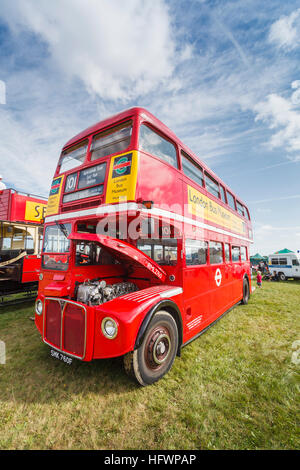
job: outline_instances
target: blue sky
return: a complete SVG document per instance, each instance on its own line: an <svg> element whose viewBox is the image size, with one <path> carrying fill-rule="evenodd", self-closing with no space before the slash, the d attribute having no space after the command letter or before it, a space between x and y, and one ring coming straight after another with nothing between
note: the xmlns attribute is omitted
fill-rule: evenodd
<svg viewBox="0 0 300 470"><path fill-rule="evenodd" d="M137 105L145 107L164 122L248 204L254 224L255 242L251 251L266 254L285 247L300 251L300 4L296 1L285 2L274 0L197 1L161 0L99 0L1 0L0 27L0 170L8 186L38 194L47 195L61 147L71 137L91 124L125 108Z"/></svg>

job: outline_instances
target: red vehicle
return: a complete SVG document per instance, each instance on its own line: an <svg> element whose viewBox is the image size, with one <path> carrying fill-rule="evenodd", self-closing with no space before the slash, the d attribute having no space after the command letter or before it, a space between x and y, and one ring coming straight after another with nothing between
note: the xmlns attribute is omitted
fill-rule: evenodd
<svg viewBox="0 0 300 470"><path fill-rule="evenodd" d="M47 202L44 198L24 194L11 189L0 190L0 228L1 232L0 249L0 295L4 295L28 290L37 289L41 260L40 254L43 234L43 224Z"/></svg>
<svg viewBox="0 0 300 470"><path fill-rule="evenodd" d="M124 356L125 369L142 385L150 384L161 378L171 367L176 355L180 355L181 348L201 334L226 312L239 302L247 303L251 290L249 246L252 240L251 220L246 205L158 119L143 108L132 108L92 126L69 141L63 148L53 180L46 214L41 274L36 309L35 322L44 342L52 348L51 354L68 362L72 357L85 361L95 359Z"/></svg>

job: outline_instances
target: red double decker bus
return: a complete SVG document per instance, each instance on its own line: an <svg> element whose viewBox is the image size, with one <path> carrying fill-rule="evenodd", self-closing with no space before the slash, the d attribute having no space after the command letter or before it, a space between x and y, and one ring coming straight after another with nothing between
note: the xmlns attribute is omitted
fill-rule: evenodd
<svg viewBox="0 0 300 470"><path fill-rule="evenodd" d="M152 384L169 371L176 355L180 355L181 348L197 337L237 303L247 303L251 292L249 246L252 240L251 219L246 205L161 122L145 109L132 108L96 124L70 140L63 148L51 187L45 223L42 263L36 309L35 322L44 342L52 348L51 355L67 361L75 358L85 361L101 358L124 356L125 370L142 385Z"/></svg>

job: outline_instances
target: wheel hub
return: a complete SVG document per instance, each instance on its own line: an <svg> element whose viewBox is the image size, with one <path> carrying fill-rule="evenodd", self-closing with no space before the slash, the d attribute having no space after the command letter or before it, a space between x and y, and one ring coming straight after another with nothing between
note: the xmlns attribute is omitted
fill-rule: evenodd
<svg viewBox="0 0 300 470"><path fill-rule="evenodd" d="M152 369L156 369L162 365L167 359L171 350L171 342L168 330L164 327L160 326L152 331L149 337L145 351L145 359L148 366Z"/></svg>

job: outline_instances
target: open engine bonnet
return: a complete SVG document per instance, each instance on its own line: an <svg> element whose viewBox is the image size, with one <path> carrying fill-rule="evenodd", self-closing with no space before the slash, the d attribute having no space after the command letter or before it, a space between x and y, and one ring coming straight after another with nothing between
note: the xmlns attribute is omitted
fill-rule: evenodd
<svg viewBox="0 0 300 470"><path fill-rule="evenodd" d="M136 267L143 268L144 276L156 281L158 280L163 283L166 277L166 272L155 261L133 246L123 241L102 235L86 233L76 233L74 232L69 235L68 239L75 241L94 242L105 248L109 253L130 271L130 267ZM122 295L139 290L136 284L129 282L119 282L108 286L105 280L98 278L92 280L88 280L78 285L76 290L75 295L77 301L88 305L98 305L114 299Z"/></svg>
<svg viewBox="0 0 300 470"><path fill-rule="evenodd" d="M123 264L129 268L135 266L140 268L142 267L145 271L145 277L163 282L165 281L167 275L160 265L158 264L140 250L126 242L103 235L87 233L77 233L73 232L67 238L74 241L87 241L97 243L101 246Z"/></svg>

